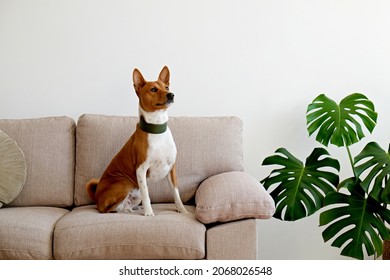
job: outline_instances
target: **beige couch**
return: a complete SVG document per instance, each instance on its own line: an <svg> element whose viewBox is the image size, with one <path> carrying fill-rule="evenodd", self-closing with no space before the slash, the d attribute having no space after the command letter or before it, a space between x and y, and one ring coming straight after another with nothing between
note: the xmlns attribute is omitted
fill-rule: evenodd
<svg viewBox="0 0 390 280"><path fill-rule="evenodd" d="M100 214L87 195L84 186L90 178L99 177L111 159L134 131L138 118L95 115L82 115L77 122L67 117L57 117L23 120L0 120L0 129L15 140L24 153L27 166L27 178L22 191L11 203L0 209L0 259L255 259L257 255L257 219L270 218L274 212L274 202L257 180L243 172L242 123L237 117L194 118L188 117L171 117L169 123L178 149L177 168L181 197L191 214L185 215L176 212L167 182L163 181L149 186L150 196L156 217L144 217L142 210L131 214L120 213Z"/></svg>

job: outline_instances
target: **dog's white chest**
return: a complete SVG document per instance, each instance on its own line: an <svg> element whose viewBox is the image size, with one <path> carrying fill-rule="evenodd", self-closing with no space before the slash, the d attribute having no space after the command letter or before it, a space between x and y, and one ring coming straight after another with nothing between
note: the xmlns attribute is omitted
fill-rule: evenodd
<svg viewBox="0 0 390 280"><path fill-rule="evenodd" d="M148 145L146 165L148 166L147 175L148 181L158 181L162 179L167 176L171 169L175 161L177 152L176 147L171 133L168 127L167 131L161 134L148 134Z"/></svg>

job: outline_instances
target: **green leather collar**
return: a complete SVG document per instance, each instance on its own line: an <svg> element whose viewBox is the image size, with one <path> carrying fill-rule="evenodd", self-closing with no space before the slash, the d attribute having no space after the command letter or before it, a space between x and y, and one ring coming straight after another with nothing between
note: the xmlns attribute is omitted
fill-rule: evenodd
<svg viewBox="0 0 390 280"><path fill-rule="evenodd" d="M160 134L165 132L166 131L168 126L168 122L161 124L151 124L146 122L143 116L140 117L139 126L142 131L153 134Z"/></svg>

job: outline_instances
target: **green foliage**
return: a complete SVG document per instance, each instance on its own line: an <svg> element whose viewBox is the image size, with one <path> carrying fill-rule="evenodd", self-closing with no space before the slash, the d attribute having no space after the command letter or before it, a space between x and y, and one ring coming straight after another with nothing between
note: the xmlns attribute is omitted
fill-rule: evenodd
<svg viewBox="0 0 390 280"><path fill-rule="evenodd" d="M387 152L381 148L378 144L374 142L369 142L365 147L360 154L355 157L355 170L358 177L360 177L364 171L371 169L366 177L361 184L364 190L368 193L375 199L380 202L390 204L390 150ZM369 189L370 185L372 185L372 190Z"/></svg>
<svg viewBox="0 0 390 280"><path fill-rule="evenodd" d="M328 156L328 152L322 148L316 148L306 160L305 165L285 149L281 148L276 151L276 155L268 157L263 161L263 165L279 165L283 168L273 170L269 176L261 181L267 190L273 185L277 185L270 194L275 201L276 207L275 217L279 219L291 221L297 220L312 214L322 207L322 202L325 196L329 191L333 191L338 183L339 179L338 175L329 171L321 170L323 168L329 167L339 171L340 167L338 161Z"/></svg>
<svg viewBox="0 0 390 280"><path fill-rule="evenodd" d="M365 136L359 119L371 133L376 125L377 115L375 111L373 103L362 94L358 93L354 93L344 98L339 105L334 101L323 94L319 95L308 107L307 112L307 122L309 135L311 135L318 130L316 140L327 147L329 142L339 147L344 146L349 146L357 142Z"/></svg>
<svg viewBox="0 0 390 280"><path fill-rule="evenodd" d="M323 232L323 238L325 243L334 237L332 245L342 249L341 254L362 260L364 255L363 246L369 256L375 253L379 257L382 253L382 240L390 238L390 231L388 227L390 223L390 211L386 208L390 201L390 146L388 153L375 142L368 143L362 151L353 159L348 146L358 142L365 137L364 128L371 134L376 126L377 116L373 103L365 96L359 93L354 93L342 99L339 104L322 94L317 97L308 106L306 114L307 128L310 136L317 132L316 140L327 147L330 143L339 147L344 146L347 150L354 176L339 183L339 175L329 170L340 171L340 166L337 160L330 157L328 152L322 148L315 148L304 164L284 148L278 149L275 155L269 156L263 161L263 165L278 165L283 167L272 171L269 175L261 181L274 199L276 204L275 218L292 221L306 217L326 206L326 210L320 214L320 226L327 226ZM349 191L346 195L341 189Z"/></svg>
<svg viewBox="0 0 390 280"><path fill-rule="evenodd" d="M333 208L325 211L320 214L320 226L329 225L323 232L322 235L325 242L336 236L336 237L331 245L340 248L345 245L340 254L363 260L364 255L362 245L364 245L368 255L373 255L376 251L378 255L382 255L382 239L390 239L390 234L383 221L390 223L390 211L383 206L376 200L366 194L358 181L353 177L348 179L344 183L350 191L349 195L338 192L331 192L326 195L324 202L324 206L333 206Z"/></svg>

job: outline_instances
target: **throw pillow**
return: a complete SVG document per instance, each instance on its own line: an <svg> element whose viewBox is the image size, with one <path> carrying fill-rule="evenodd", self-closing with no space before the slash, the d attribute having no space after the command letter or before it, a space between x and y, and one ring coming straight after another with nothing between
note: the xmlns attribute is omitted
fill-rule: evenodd
<svg viewBox="0 0 390 280"><path fill-rule="evenodd" d="M275 209L275 205L272 197L268 194L264 188L257 180L246 173L238 171L216 175L205 180L199 187L195 196L196 208L196 216L199 221L206 224L216 222L224 222L237 220L246 218L267 219L273 216Z"/></svg>
<svg viewBox="0 0 390 280"><path fill-rule="evenodd" d="M26 179L26 164L23 152L22 151L14 140L5 133L0 130L0 208L5 204L7 204L14 200L19 194L22 190Z"/></svg>

